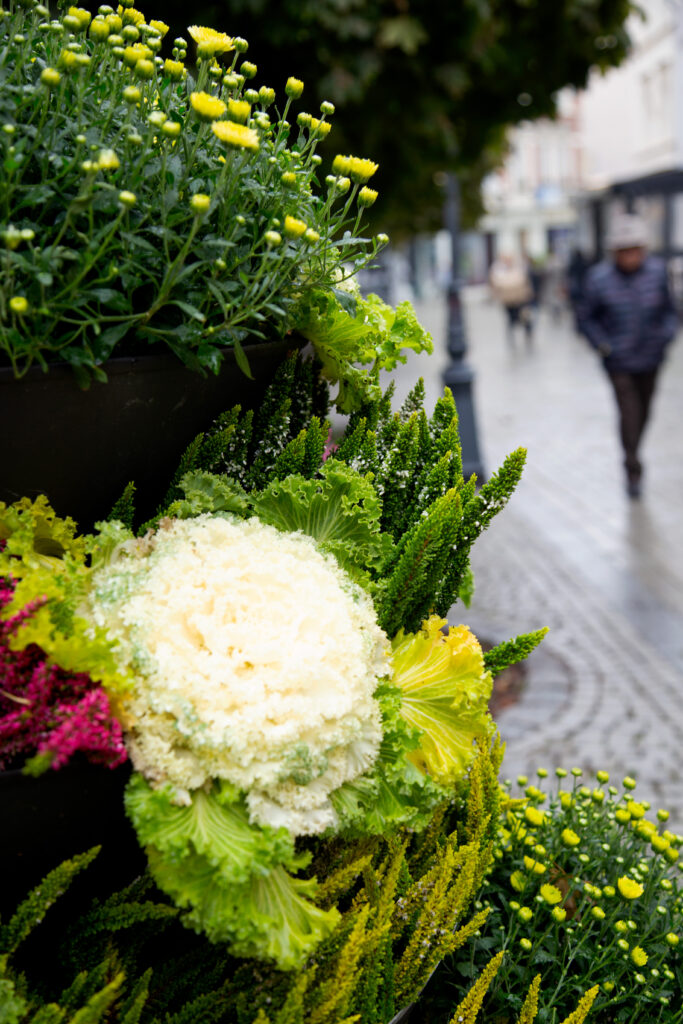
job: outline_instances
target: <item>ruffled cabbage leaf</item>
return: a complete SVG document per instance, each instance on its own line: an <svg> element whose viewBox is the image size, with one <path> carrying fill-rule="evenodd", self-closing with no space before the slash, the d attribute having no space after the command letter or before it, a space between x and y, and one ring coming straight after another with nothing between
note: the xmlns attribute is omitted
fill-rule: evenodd
<svg viewBox="0 0 683 1024"><path fill-rule="evenodd" d="M419 748L420 734L401 714L402 700L401 691L390 683L380 685L375 694L382 711L383 737L378 757L371 771L352 782L346 783L331 794L331 800L339 819L338 831L354 834L382 834L399 826L419 830L426 826L436 807L451 796L451 790L433 779L411 759Z"/></svg>
<svg viewBox="0 0 683 1024"><path fill-rule="evenodd" d="M286 829L270 829L250 824L244 799L235 788L224 782L216 783L211 791L195 790L187 807L173 804L171 787L152 788L140 774L134 774L127 785L125 805L141 843L146 847L151 871L156 883L184 912L183 923L216 942L228 942L233 954L273 960L282 970L296 968L335 927L341 917L335 908L325 911L314 904L317 880L293 877L290 873L308 865L310 855L296 853L292 836Z"/></svg>
<svg viewBox="0 0 683 1024"><path fill-rule="evenodd" d="M311 343L322 366L322 374L331 383L340 385L336 405L341 412L351 412L365 402L376 401L382 398L378 378L380 369L393 369L398 362L406 362L403 349L431 352L433 348L431 336L421 327L409 302L400 303L395 309L373 294L355 299L355 313L349 310L348 295L342 301L334 291L313 288L302 297L292 317L292 327ZM369 371L361 369L356 364L373 366Z"/></svg>
<svg viewBox="0 0 683 1024"><path fill-rule="evenodd" d="M92 539L77 536L74 520L58 518L43 495L34 502L24 499L10 506L0 503L0 563L0 576L11 578L15 584L12 600L0 611L0 617L8 619L33 602L38 602L36 610L17 630L9 643L16 651L35 643L45 652L49 660L67 671L88 673L93 680L101 683L110 695L126 691L132 686L129 674L121 669L115 654L115 643L107 637L105 630L94 626L80 614L89 583L89 570L85 561Z"/></svg>
<svg viewBox="0 0 683 1024"><path fill-rule="evenodd" d="M439 782L452 782L461 776L473 759L477 741L484 742L491 734L494 725L487 710L492 688L492 677L485 667L483 653L478 641L466 626L451 627L446 635L441 631L447 621L431 615L418 633L406 635L401 629L391 644L394 668L393 682L402 692L401 716L420 733L419 747L408 755L415 765Z"/></svg>
<svg viewBox="0 0 683 1024"><path fill-rule="evenodd" d="M310 480L296 474L272 483L258 495L252 497L252 506L259 519L285 532L301 531L315 539L321 549L330 553L353 578L363 577L367 570L381 571L393 550L393 539L380 530L381 502L371 482L346 464L335 460L328 460L321 469L319 478Z"/></svg>

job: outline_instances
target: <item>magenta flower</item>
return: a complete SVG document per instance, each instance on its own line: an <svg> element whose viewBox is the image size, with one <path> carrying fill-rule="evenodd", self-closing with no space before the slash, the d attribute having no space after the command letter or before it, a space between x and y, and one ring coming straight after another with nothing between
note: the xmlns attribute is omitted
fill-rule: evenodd
<svg viewBox="0 0 683 1024"><path fill-rule="evenodd" d="M63 767L76 752L83 752L89 760L115 768L127 759L120 724L112 714L108 697L100 685L94 682L87 673L72 673L48 662L44 651L34 643L16 652L8 645L14 633L45 602L39 599L31 602L10 618L0 622L0 770L19 766L24 759L37 756L44 765L57 769ZM0 578L0 610L11 602L15 584L11 579Z"/></svg>

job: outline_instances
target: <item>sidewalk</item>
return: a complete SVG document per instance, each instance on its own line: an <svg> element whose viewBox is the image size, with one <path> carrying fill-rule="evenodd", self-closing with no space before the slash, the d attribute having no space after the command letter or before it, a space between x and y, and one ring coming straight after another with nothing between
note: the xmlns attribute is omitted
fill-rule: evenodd
<svg viewBox="0 0 683 1024"><path fill-rule="evenodd" d="M506 346L501 312L476 291L464 297L470 362L476 373L474 397L485 472L493 473L507 452L523 444L528 450L528 467L516 494L473 550L476 593L470 610L455 606L453 617L466 622L479 635L495 642L546 625L551 629L541 648L530 657L527 685L520 702L497 717L507 747L504 775L532 774L537 766L581 766L587 775L603 767L618 780L628 773L639 778L637 795L671 811L673 827L683 832L683 515L683 340L678 340L663 371L643 452L646 469L644 496L631 502L624 493L613 398L598 361L583 341L574 335L568 316L558 325L542 312L532 348L527 350L520 335L515 351ZM436 352L431 358L416 357L396 372L398 399L409 390L416 376L424 375L429 405L439 394L445 358L445 304L440 301L416 304L421 321L433 332Z"/></svg>

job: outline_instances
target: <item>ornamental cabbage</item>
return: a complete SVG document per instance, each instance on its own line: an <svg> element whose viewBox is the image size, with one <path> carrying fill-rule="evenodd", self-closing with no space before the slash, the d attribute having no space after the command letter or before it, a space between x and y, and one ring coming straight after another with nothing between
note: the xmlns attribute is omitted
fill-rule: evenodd
<svg viewBox="0 0 683 1024"><path fill-rule="evenodd" d="M371 599L309 536L281 532L257 519L202 515L190 520L169 520L150 540L125 542L107 565L93 572L93 620L118 642L122 662L135 675L135 691L126 708L127 743L135 768L154 784L171 783L178 801L190 802L190 793L214 779L225 780L244 792L251 821L265 826L286 827L293 835L320 833L338 821L329 793L364 773L376 759L382 737L380 707L372 697L380 678L389 673L388 640L378 626Z"/></svg>

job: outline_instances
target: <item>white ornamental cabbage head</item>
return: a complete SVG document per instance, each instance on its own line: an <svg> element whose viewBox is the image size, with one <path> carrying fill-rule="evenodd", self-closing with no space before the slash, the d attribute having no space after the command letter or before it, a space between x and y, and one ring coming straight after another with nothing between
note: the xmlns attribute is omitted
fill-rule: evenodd
<svg viewBox="0 0 683 1024"><path fill-rule="evenodd" d="M389 645L378 625L372 601L309 536L281 532L259 521L204 515L194 519L167 521L148 545L130 541L112 564L93 573L93 618L119 641L120 656L136 677L136 692L127 707L127 744L135 768L153 783L172 782L181 801L212 778L226 779L245 792L253 822L286 827L294 834L316 833L336 824L329 793L366 771L376 759L382 734L380 712L373 694L380 677L389 674Z"/></svg>

